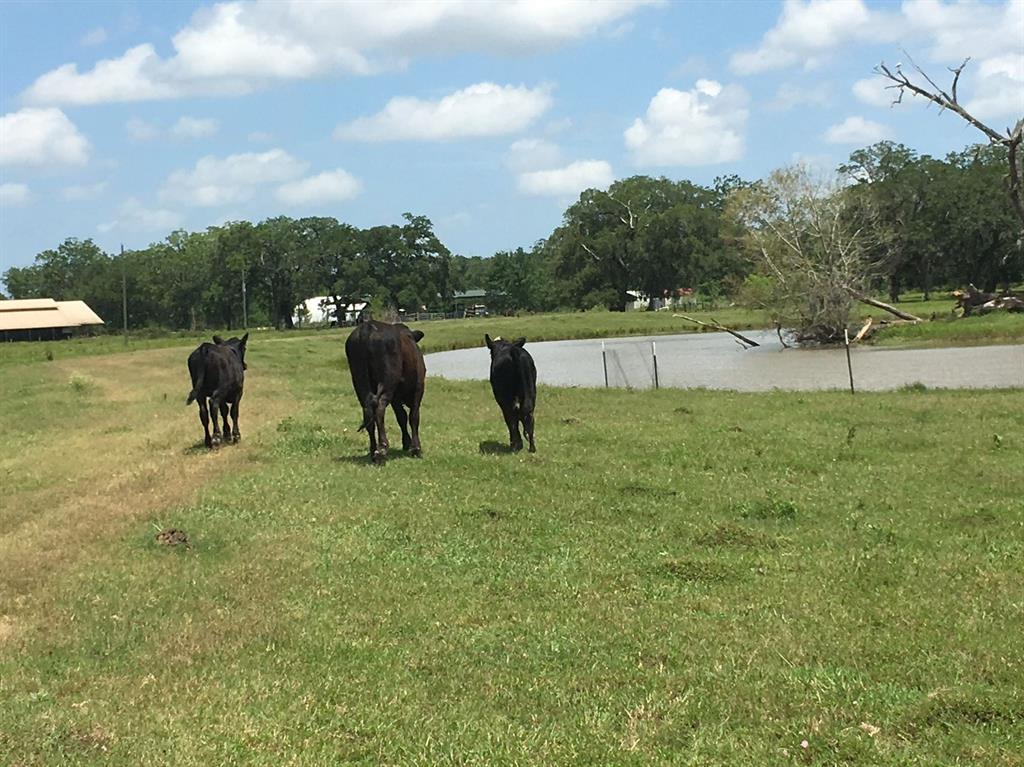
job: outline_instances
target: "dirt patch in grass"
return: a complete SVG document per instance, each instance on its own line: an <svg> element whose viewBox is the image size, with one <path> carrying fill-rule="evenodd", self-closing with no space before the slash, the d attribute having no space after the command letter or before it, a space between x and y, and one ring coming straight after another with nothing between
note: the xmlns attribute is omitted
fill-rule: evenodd
<svg viewBox="0 0 1024 767"><path fill-rule="evenodd" d="M940 690L932 693L909 713L904 722L904 729L911 735L923 736L926 731L937 728L946 731L962 726L973 727L984 727L990 725L1016 725L1024 722L1024 700L1017 694Z"/></svg>
<svg viewBox="0 0 1024 767"><path fill-rule="evenodd" d="M695 541L700 545L713 548L718 547L740 547L762 549L773 548L777 545L774 540L762 534L750 531L734 523L723 523L696 537Z"/></svg>
<svg viewBox="0 0 1024 767"><path fill-rule="evenodd" d="M0 645L14 637L16 630L14 620L10 616L4 615L0 617Z"/></svg>
<svg viewBox="0 0 1024 767"><path fill-rule="evenodd" d="M669 489L635 483L631 483L622 486L620 489L621 493L628 496L636 495L657 498L670 498L679 495L676 490Z"/></svg>
<svg viewBox="0 0 1024 767"><path fill-rule="evenodd" d="M662 563L661 571L675 579L685 582L710 584L724 582L735 578L735 573L724 565L714 562L692 559L669 558Z"/></svg>
<svg viewBox="0 0 1024 767"><path fill-rule="evenodd" d="M84 556L94 556L129 525L164 507L190 503L210 477L241 470L253 460L248 442L258 443L293 406L286 390L265 371L248 375L240 416L243 443L213 451L189 449L203 438L195 406L186 408L183 403L189 383L181 349L162 349L53 363L44 373L66 382L70 369L94 382L88 418L46 421L45 412L32 438L2 458L5 475L13 479L9 497L15 499L0 511L0 614L15 613L21 597L35 593Z"/></svg>

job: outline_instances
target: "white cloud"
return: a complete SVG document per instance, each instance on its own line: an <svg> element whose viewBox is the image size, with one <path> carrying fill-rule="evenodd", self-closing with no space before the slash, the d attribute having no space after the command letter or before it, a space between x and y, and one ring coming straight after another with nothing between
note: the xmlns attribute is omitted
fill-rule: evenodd
<svg viewBox="0 0 1024 767"><path fill-rule="evenodd" d="M858 144L862 145L874 143L890 137L890 130L885 126L873 121L867 120L859 116L851 116L842 122L829 127L824 137L827 142L841 144Z"/></svg>
<svg viewBox="0 0 1024 767"><path fill-rule="evenodd" d="M952 82L945 67L959 65L967 56L972 58L959 84L960 100L982 119L1020 116L1024 108L1024 0L1006 0L1000 4L973 0L904 0L898 12L887 9L871 9L861 0L786 0L776 25L765 34L757 48L734 53L729 64L736 73L749 74L799 65L812 68L847 44L859 43L899 42L899 47L918 54L915 58L943 88ZM871 78L857 81L853 89L860 101L877 106L889 106L893 98L883 96ZM908 61L903 70L909 74L912 68ZM925 86L923 77L916 80Z"/></svg>
<svg viewBox="0 0 1024 767"><path fill-rule="evenodd" d="M562 161L562 154L560 149L556 144L543 139L526 138L515 141L510 147L505 156L505 165L514 172L522 172L555 167Z"/></svg>
<svg viewBox="0 0 1024 767"><path fill-rule="evenodd" d="M532 89L522 86L504 86L486 82L473 85L448 95L437 101L427 101L409 97L393 97L382 111L372 116L359 118L336 129L334 138L367 141L415 140L435 141L459 138L504 135L517 132L527 127L551 105L550 88L543 86Z"/></svg>
<svg viewBox="0 0 1024 767"><path fill-rule="evenodd" d="M89 154L89 143L62 111L56 108L26 108L17 112L9 113L0 118L0 164L44 166L51 165L69 165L78 166L86 164Z"/></svg>
<svg viewBox="0 0 1024 767"><path fill-rule="evenodd" d="M31 194L28 186L22 183L2 183L0 186L0 205L5 207L25 204L29 201Z"/></svg>
<svg viewBox="0 0 1024 767"><path fill-rule="evenodd" d="M739 159L745 150L742 132L748 116L747 108L748 96L744 89L735 85L723 86L716 81L698 80L694 89L685 92L669 88L662 89L652 98L644 118L637 118L625 132L625 141L635 163L641 166L692 166L713 164Z"/></svg>
<svg viewBox="0 0 1024 767"><path fill-rule="evenodd" d="M337 169L299 180L287 183L278 188L276 195L278 200L291 206L345 201L355 197L361 192L361 182L343 169Z"/></svg>
<svg viewBox="0 0 1024 767"><path fill-rule="evenodd" d="M187 94L188 90L166 74L167 65L160 61L152 45L144 44L131 49L118 59L101 60L91 71L80 74L75 64L66 64L39 77L24 93L24 99L31 104L92 104L173 98Z"/></svg>
<svg viewBox="0 0 1024 767"><path fill-rule="evenodd" d="M560 134L570 129L573 125L572 119L569 117L562 117L548 122L543 128L543 132L547 135L552 136Z"/></svg>
<svg viewBox="0 0 1024 767"><path fill-rule="evenodd" d="M518 181L518 188L526 194L563 196L574 195L588 188L606 189L615 179L611 167L607 162L598 160L576 161L562 168L532 171L520 174Z"/></svg>
<svg viewBox="0 0 1024 767"><path fill-rule="evenodd" d="M86 33L80 40L80 44L84 46L93 46L103 44L108 38L108 34L104 27L96 27Z"/></svg>
<svg viewBox="0 0 1024 767"><path fill-rule="evenodd" d="M219 124L217 120L206 118L196 118L187 116L183 116L170 128L170 135L174 138L183 140L201 138L214 135L219 130Z"/></svg>
<svg viewBox="0 0 1024 767"><path fill-rule="evenodd" d="M811 85L807 84L798 85L793 83L782 83L777 90L775 97L767 104L768 108L774 111L787 111L801 106L822 107L830 106L832 99L832 86L826 82Z"/></svg>
<svg viewBox="0 0 1024 767"><path fill-rule="evenodd" d="M129 198L119 206L117 218L113 221L97 225L98 232L104 233L116 230L138 232L155 232L166 233L180 227L183 222L181 215L173 211L165 209L152 209L145 207L137 198Z"/></svg>
<svg viewBox="0 0 1024 767"><path fill-rule="evenodd" d="M973 90L966 104L968 111L983 119L1006 117L1016 120L1024 113L1024 53L1010 53L981 61L975 77L972 81Z"/></svg>
<svg viewBox="0 0 1024 767"><path fill-rule="evenodd" d="M937 0L905 0L901 7L901 13L909 35L916 35L931 45L928 54L932 60L958 64L967 56L979 59L1020 51L1024 46L1021 29L1024 24L1024 0L1009 0L1001 5L968 0L952 3L941 2Z"/></svg>
<svg viewBox="0 0 1024 767"><path fill-rule="evenodd" d="M735 73L746 75L786 67L799 63L812 69L822 57L832 52L847 41L872 38L876 41L885 27L877 21L880 14L872 14L862 0L843 0L839 3L832 0L786 0L777 24L765 34L757 48L736 53L731 57L730 66Z"/></svg>
<svg viewBox="0 0 1024 767"><path fill-rule="evenodd" d="M160 129L155 125L139 118L134 118L129 119L125 126L130 138L134 141L141 142L153 140L160 135Z"/></svg>
<svg viewBox="0 0 1024 767"><path fill-rule="evenodd" d="M866 104L879 107L891 106L896 95L895 91L886 89L889 82L880 76L875 76L857 80L852 87L853 92L857 99Z"/></svg>
<svg viewBox="0 0 1024 767"><path fill-rule="evenodd" d="M208 137L216 134L219 129L219 124L217 120L210 118L197 118L189 116L182 116L170 127L165 129L153 123L137 118L131 118L125 125L131 139L138 142L150 141L166 137L179 141L185 141Z"/></svg>
<svg viewBox="0 0 1024 767"><path fill-rule="evenodd" d="M268 132L262 131L253 131L248 136L248 141L252 143L270 143L273 139L273 135Z"/></svg>
<svg viewBox="0 0 1024 767"><path fill-rule="evenodd" d="M100 61L91 69L82 72L71 62L40 76L24 94L29 103L79 104L173 98L194 95L247 93L278 81L332 75L363 75L407 65L412 57L431 55L449 56L469 52L511 55L547 50L619 25L641 6L655 4L657 0L580 3L573 0L516 0L500 3L484 3L477 0L379 0L373 3L311 3L301 0L222 3L198 10L187 25L172 37L173 55L162 59L150 42L132 48L119 58Z"/></svg>
<svg viewBox="0 0 1024 767"><path fill-rule="evenodd" d="M67 201L82 201L95 199L101 195L105 190L107 186L107 182L100 182L90 185L74 185L64 188L61 192L61 197Z"/></svg>
<svg viewBox="0 0 1024 767"><path fill-rule="evenodd" d="M160 192L160 200L193 206L210 207L223 205L250 199L258 186L295 180L305 170L307 163L299 160L282 149L273 149L263 153L244 153L229 156L223 159L212 156L202 157L191 170L178 170L171 173Z"/></svg>

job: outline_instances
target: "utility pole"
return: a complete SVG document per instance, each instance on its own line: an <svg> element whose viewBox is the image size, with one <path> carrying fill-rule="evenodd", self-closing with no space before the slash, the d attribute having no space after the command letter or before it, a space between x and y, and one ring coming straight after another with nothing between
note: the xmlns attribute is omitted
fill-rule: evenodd
<svg viewBox="0 0 1024 767"><path fill-rule="evenodd" d="M122 304L123 326L123 333L124 343L127 347L128 341L127 299L126 280L126 269L124 257L124 248L122 243L120 247L120 256L122 271Z"/></svg>

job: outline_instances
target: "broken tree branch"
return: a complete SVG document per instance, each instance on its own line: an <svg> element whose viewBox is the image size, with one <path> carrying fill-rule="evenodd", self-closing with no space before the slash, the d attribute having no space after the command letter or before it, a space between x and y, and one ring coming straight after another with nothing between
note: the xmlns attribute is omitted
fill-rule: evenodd
<svg viewBox="0 0 1024 767"><path fill-rule="evenodd" d="M704 327L711 327L728 333L751 347L759 347L760 344L727 327L722 325L712 318L710 324L682 314L673 314L672 316L676 318L681 318Z"/></svg>
<svg viewBox="0 0 1024 767"><path fill-rule="evenodd" d="M873 317L868 317L868 318L863 326L853 339L853 343L857 343L861 341L866 335L871 327L873 323Z"/></svg>
<svg viewBox="0 0 1024 767"><path fill-rule="evenodd" d="M923 319L909 313L902 311L891 305L866 296L846 285L845 290L857 300L868 305L884 310L902 319L914 322L923 322Z"/></svg>

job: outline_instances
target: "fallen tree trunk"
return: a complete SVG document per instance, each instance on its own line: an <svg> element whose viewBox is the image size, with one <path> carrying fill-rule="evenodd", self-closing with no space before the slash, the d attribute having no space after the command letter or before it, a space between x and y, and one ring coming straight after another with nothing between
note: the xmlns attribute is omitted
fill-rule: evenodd
<svg viewBox="0 0 1024 767"><path fill-rule="evenodd" d="M923 322L922 318L916 316L898 309L893 306L864 295L846 286L847 292L859 301L866 304L886 311L902 319L914 322Z"/></svg>
<svg viewBox="0 0 1024 767"><path fill-rule="evenodd" d="M671 315L676 318L681 318L705 327L712 327L718 330L729 333L744 343L752 347L759 347L760 344L727 327L723 326L712 318L709 324L686 315L678 314Z"/></svg>
<svg viewBox="0 0 1024 767"><path fill-rule="evenodd" d="M963 317L969 316L976 313L980 315L999 310L1015 312L1024 311L1024 297L1009 291L999 294L978 291L974 285L970 284L966 290L953 291L951 295L956 298L958 303L954 311L960 310Z"/></svg>

